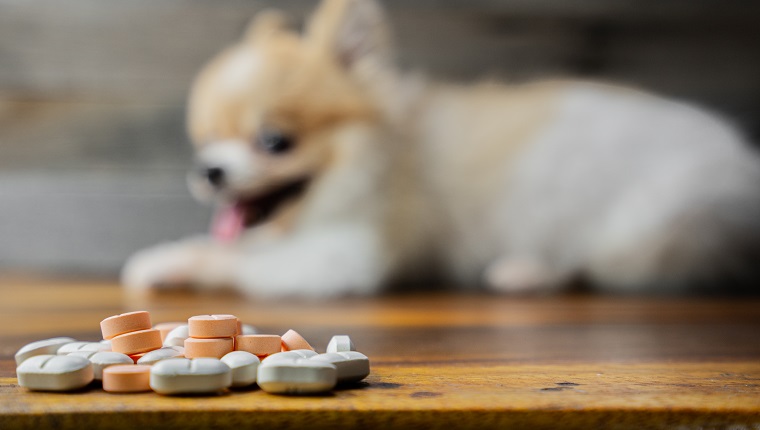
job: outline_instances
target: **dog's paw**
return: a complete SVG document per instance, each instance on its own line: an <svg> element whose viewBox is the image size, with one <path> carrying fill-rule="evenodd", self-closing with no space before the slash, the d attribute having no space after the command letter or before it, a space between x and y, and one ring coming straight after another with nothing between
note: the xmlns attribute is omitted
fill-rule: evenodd
<svg viewBox="0 0 760 430"><path fill-rule="evenodd" d="M502 259L491 264L486 270L484 274L484 279L487 285L491 290L504 293L523 294L540 293L555 290L559 285L557 279L549 269L543 265L533 260L525 259Z"/></svg>
<svg viewBox="0 0 760 430"><path fill-rule="evenodd" d="M190 285L195 282L198 264L202 257L202 244L195 240L163 244L140 251L131 257L124 266L121 277L122 283L129 292L135 293L146 292L151 290L168 289Z"/></svg>

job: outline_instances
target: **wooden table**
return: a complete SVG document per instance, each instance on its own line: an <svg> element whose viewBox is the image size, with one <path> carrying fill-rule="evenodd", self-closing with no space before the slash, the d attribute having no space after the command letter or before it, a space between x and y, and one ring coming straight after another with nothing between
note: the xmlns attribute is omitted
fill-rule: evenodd
<svg viewBox="0 0 760 430"><path fill-rule="evenodd" d="M208 296L172 293L146 299L129 299L112 283L1 281L0 290L0 428L129 428L252 428L259 425L274 428L396 428L416 426L426 428L588 428L601 427L632 428L727 428L756 429L760 427L760 299L732 299L617 298L588 296L513 298L485 295L421 294L317 303L251 303L234 296ZM69 394L29 392L16 384L12 354L26 342L62 334L86 340L98 340L99 320L113 314L136 309L150 310L155 322L180 320L201 313L232 313L268 333L281 333L293 327L321 350L333 334L351 334L359 350L371 357L372 372L365 383L322 396L294 397L270 395L257 389L239 390L213 397L163 397L156 394L110 395L95 387Z"/></svg>

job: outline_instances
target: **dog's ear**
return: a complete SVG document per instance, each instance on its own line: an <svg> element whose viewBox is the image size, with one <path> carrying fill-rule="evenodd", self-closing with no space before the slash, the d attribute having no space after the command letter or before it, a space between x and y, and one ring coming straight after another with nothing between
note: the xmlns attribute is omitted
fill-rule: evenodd
<svg viewBox="0 0 760 430"><path fill-rule="evenodd" d="M280 11L272 9L267 9L256 14L249 24L245 32L243 39L246 43L254 44L271 36L286 30L287 26L287 21L285 17Z"/></svg>
<svg viewBox="0 0 760 430"><path fill-rule="evenodd" d="M364 63L371 63L375 65L386 65L391 59L391 48L390 33L383 10L375 0L324 0L308 23L306 37L314 52L331 56L348 69L353 69Z"/></svg>

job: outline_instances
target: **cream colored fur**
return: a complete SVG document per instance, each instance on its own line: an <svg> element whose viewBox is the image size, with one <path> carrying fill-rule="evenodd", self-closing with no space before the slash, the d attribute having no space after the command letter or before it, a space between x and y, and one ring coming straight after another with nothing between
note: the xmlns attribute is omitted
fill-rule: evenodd
<svg viewBox="0 0 760 430"><path fill-rule="evenodd" d="M159 246L138 253L126 264L123 280L131 292L187 284L200 288L231 286L254 298L293 296L317 298L349 294L372 294L391 281L435 278L466 287L484 286L502 292L556 291L581 274L600 288L615 291L678 290L727 275L743 276L757 260L742 260L760 237L760 169L756 155L729 124L694 107L627 89L592 83L557 81L510 86L495 83L466 86L430 83L419 77L400 73L393 65L389 33L380 8L371 0L324 0L302 38L287 29L278 13L260 13L243 39L211 62L197 79L190 101L189 128L201 161L225 165L231 180L224 190L213 190L200 178L191 178L192 188L200 198L222 200L262 192L286 180L306 175L312 179L307 192L299 199L280 208L270 220L251 229L236 243L223 244L204 236ZM251 147L251 138L271 124L296 135L297 151L280 157L264 156Z"/></svg>

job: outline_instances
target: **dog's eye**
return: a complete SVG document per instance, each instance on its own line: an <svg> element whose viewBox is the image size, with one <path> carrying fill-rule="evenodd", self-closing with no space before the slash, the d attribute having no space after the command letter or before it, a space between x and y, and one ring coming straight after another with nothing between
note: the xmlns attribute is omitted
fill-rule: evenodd
<svg viewBox="0 0 760 430"><path fill-rule="evenodd" d="M290 151L294 146L293 139L289 136L276 131L264 131L258 135L258 145L265 151L272 154L281 154Z"/></svg>

